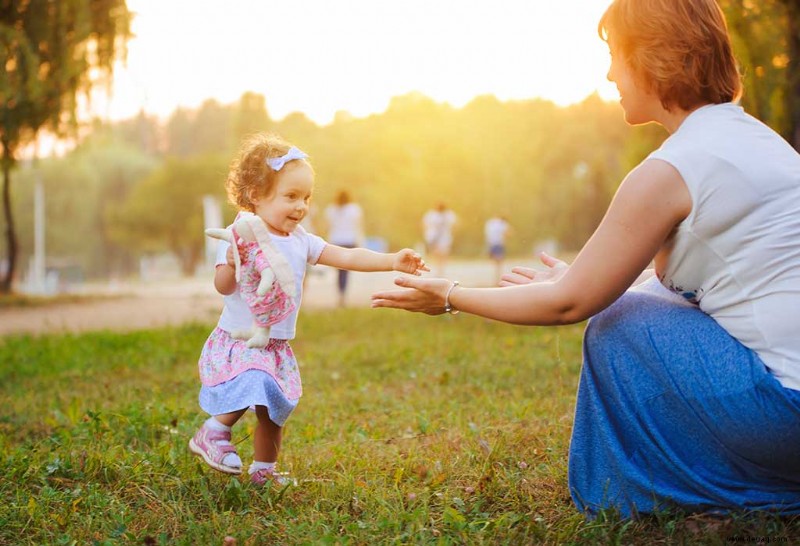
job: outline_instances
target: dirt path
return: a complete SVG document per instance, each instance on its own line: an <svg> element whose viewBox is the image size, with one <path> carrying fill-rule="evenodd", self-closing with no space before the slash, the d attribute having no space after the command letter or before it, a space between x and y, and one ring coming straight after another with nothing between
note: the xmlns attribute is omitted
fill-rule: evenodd
<svg viewBox="0 0 800 546"><path fill-rule="evenodd" d="M99 330L126 331L195 322L214 323L221 312L222 301L208 279L181 279L154 283L85 287L84 293L109 296L80 302L0 309L0 335L27 333L37 334ZM317 266L308 277L303 304L304 308L334 308L337 300L335 270ZM368 307L372 292L393 286L394 273L353 273L348 292L348 305L354 307ZM458 279L466 285L487 285L492 283L493 275L492 263L486 261L449 263L446 273L450 278Z"/></svg>

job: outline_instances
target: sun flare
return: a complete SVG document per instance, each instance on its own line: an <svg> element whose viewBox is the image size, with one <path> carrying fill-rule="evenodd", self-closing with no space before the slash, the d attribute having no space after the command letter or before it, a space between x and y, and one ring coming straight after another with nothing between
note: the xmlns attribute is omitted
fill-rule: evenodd
<svg viewBox="0 0 800 546"><path fill-rule="evenodd" d="M317 0L285 2L242 0L224 4L209 0L157 2L146 0L127 0L135 15L127 62L117 67L111 100L95 99L94 112L112 119L128 118L141 110L166 117L178 106L194 108L210 97L225 103L236 101L245 90L264 94L271 117L278 118L299 110L318 123L328 123L342 109L359 117L384 110L392 97L414 91L459 107L477 96L491 93L502 100L542 97L563 105L576 102L597 91L605 98L616 98L615 89L604 80L608 62L606 45L596 36L596 24L609 0L567 0L560 2L505 1L488 11L485 3L472 0L381 2L354 0L346 4Z"/></svg>

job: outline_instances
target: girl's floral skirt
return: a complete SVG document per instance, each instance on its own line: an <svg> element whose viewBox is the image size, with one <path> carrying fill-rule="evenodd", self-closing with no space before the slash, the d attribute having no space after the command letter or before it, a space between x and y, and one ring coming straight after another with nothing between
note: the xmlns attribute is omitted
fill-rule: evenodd
<svg viewBox="0 0 800 546"><path fill-rule="evenodd" d="M200 378L203 385L200 394L200 406L210 415L218 415L261 404L268 408L271 419L278 425L283 425L302 394L302 387L298 366L292 350L287 340L271 339L266 348L247 348L245 340L234 339L224 330L217 328L211 333L204 346L199 361Z"/></svg>

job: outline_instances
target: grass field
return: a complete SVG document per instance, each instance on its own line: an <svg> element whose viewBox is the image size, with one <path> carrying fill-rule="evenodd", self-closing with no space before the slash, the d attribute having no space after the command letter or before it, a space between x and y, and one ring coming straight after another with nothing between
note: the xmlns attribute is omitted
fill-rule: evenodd
<svg viewBox="0 0 800 546"><path fill-rule="evenodd" d="M228 535L239 544L721 544L761 540L788 544L800 538L800 520L747 514L720 520L664 514L637 521L621 521L609 513L588 522L572 506L566 485L567 453L580 360L581 326L541 329L511 327L465 316L432 318L389 311L358 309L302 314L294 346L303 372L304 397L287 425L280 465L298 480L298 487L256 489L243 480L210 470L189 454L185 444L204 418L197 405L197 356L211 324L144 332L0 338L0 544L164 544L221 545ZM254 415L247 415L233 433L245 465L251 458Z"/></svg>

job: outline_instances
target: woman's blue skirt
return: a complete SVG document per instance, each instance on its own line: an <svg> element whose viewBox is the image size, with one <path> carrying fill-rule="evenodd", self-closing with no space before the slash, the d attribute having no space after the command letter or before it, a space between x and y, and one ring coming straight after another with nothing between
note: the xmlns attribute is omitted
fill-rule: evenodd
<svg viewBox="0 0 800 546"><path fill-rule="evenodd" d="M675 508L690 512L771 511L782 514L800 514L800 391L784 388L767 370L756 354L731 337L711 317L653 282L647 288L630 290L615 303L589 321L584 340L584 361L579 385L569 461L569 488L577 507L591 517L604 508L616 508L623 517Z"/></svg>

